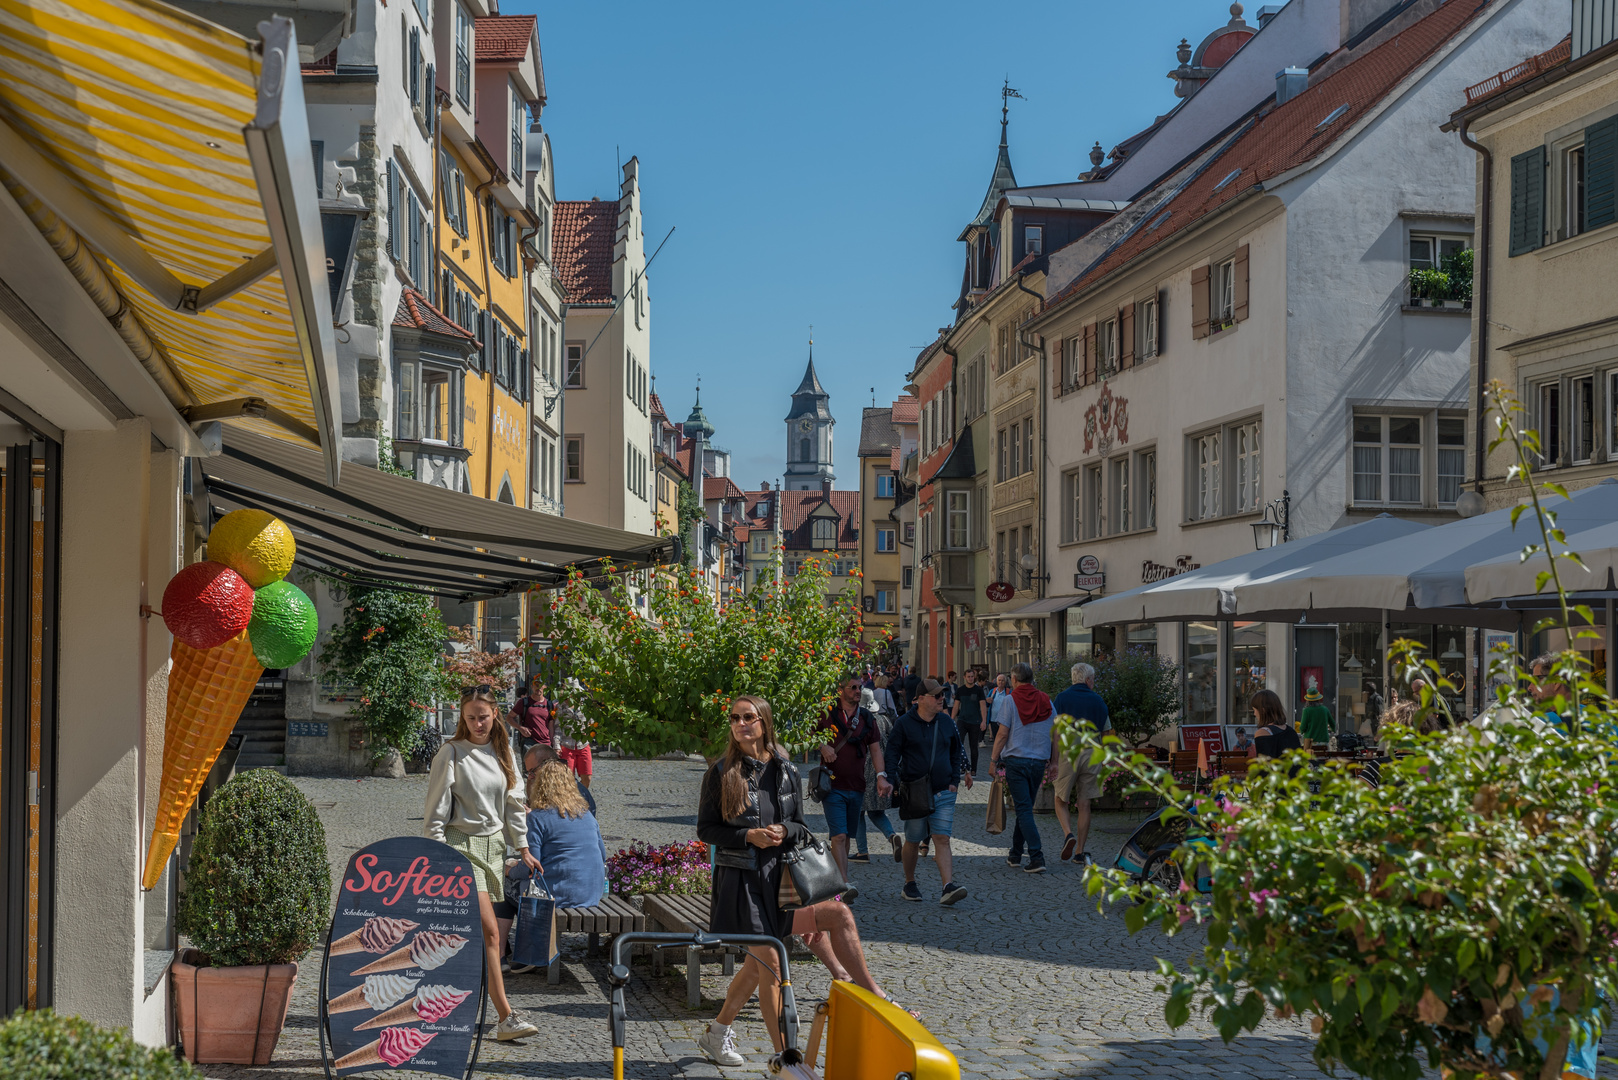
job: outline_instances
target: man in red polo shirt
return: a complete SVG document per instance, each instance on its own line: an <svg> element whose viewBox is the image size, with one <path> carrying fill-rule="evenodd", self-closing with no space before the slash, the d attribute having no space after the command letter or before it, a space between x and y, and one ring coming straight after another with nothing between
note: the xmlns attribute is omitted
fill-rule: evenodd
<svg viewBox="0 0 1618 1080"><path fill-rule="evenodd" d="M839 698L817 727L827 733L827 741L820 748L822 762L832 773L832 790L823 803L832 850L844 880L848 880L848 839L856 830L864 810L865 788L865 755L870 754L876 769L878 796L885 797L893 791L885 770L879 732L874 718L860 706L862 682L857 675L845 677L839 687ZM853 897L845 893L845 900Z"/></svg>

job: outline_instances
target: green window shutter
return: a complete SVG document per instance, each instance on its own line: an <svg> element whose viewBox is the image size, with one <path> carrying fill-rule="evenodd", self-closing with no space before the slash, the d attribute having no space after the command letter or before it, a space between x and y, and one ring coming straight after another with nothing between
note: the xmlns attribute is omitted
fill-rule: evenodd
<svg viewBox="0 0 1618 1080"><path fill-rule="evenodd" d="M388 197L388 252L396 259L402 255L402 225L399 192L400 188L396 161L388 160L387 165Z"/></svg>
<svg viewBox="0 0 1618 1080"><path fill-rule="evenodd" d="M1581 231L1595 228L1618 220L1618 175L1618 115L1585 128L1585 220L1581 226Z"/></svg>
<svg viewBox="0 0 1618 1080"><path fill-rule="evenodd" d="M1542 246L1544 229L1544 197L1546 154L1544 146L1540 146L1511 158L1510 226L1509 255L1515 256L1535 250Z"/></svg>

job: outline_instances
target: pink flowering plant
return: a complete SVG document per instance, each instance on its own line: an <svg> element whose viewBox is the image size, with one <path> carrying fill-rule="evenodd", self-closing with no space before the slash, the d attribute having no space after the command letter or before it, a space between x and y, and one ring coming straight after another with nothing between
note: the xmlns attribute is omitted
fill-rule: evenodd
<svg viewBox="0 0 1618 1080"><path fill-rule="evenodd" d="M611 856L607 861L607 879L612 892L623 895L638 895L656 893L698 894L710 892L712 888L708 846L699 840L683 843L673 843L659 848L637 842Z"/></svg>
<svg viewBox="0 0 1618 1080"><path fill-rule="evenodd" d="M1158 959L1168 1023L1181 1027L1195 1008L1205 1012L1227 1042L1269 1016L1309 1015L1317 1064L1379 1080L1415 1080L1436 1067L1454 1080L1559 1078L1571 1048L1599 1044L1602 1003L1618 993L1618 711L1577 651L1564 652L1534 693L1520 688L1530 677L1503 653L1490 664L1497 701L1469 725L1448 716L1439 665L1403 641L1395 646L1395 671L1426 683L1412 726L1385 725L1382 735L1393 755L1373 787L1340 759L1314 760L1303 750L1255 763L1248 776L1216 779L1210 795L1194 796L1148 758L1063 719L1060 736L1066 754L1132 773L1136 790L1161 796L1170 815L1195 815L1190 834L1208 839L1178 848L1176 862L1211 880L1211 892L1162 885L1138 881L1117 870L1089 869L1086 887L1101 903L1129 903L1124 919L1131 934L1154 924L1171 937L1204 927L1207 940L1184 964ZM1592 612L1567 603L1559 576L1563 538L1555 526L1554 505L1536 490L1527 508L1540 523L1539 543L1526 545L1524 559L1558 551L1541 581L1558 592L1558 625L1575 638L1595 621ZM1496 391L1497 445L1512 444L1524 481L1534 442L1517 427L1513 401Z"/></svg>

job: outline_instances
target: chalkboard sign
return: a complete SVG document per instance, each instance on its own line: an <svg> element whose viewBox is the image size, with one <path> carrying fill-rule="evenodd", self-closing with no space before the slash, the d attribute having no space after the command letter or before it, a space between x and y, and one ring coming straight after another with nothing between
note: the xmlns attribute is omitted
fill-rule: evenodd
<svg viewBox="0 0 1618 1080"><path fill-rule="evenodd" d="M469 1077L481 1042L479 1019L483 1011L484 951L476 886L468 859L448 845L421 837L396 837L370 845L354 854L343 877L322 973L320 1021L327 1076L395 1069Z"/></svg>

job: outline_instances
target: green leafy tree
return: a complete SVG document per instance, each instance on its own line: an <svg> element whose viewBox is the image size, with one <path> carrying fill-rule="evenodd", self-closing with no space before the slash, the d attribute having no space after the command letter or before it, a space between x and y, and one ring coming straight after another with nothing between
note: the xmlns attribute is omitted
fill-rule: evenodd
<svg viewBox="0 0 1618 1080"><path fill-rule="evenodd" d="M1103 901L1130 903L1125 922L1131 934L1153 924L1172 938L1195 922L1207 925L1207 943L1182 966L1160 959L1167 1021L1176 1028L1204 1009L1227 1042L1267 1015L1310 1015L1316 1063L1380 1080L1414 1080L1435 1067L1453 1080L1559 1077L1571 1041L1599 1038L1598 999L1618 995L1618 713L1576 650L1563 653L1541 701L1519 688L1528 678L1505 653L1492 660L1497 700L1481 718L1461 727L1446 715L1440 666L1404 641L1396 645L1395 669L1427 682L1412 726L1384 725L1393 756L1372 788L1339 761L1316 762L1302 751L1255 765L1239 790L1229 776L1216 781L1212 797L1195 797L1114 736L1100 741L1075 725L1059 731L1065 752L1130 771L1141 789L1163 797L1167 816L1187 819L1187 838L1163 873L1142 884L1116 871L1088 870L1087 888ZM1509 443L1514 453L1513 479L1529 482L1530 500L1518 509L1537 518L1539 542L1525 545L1523 559L1553 554L1566 541L1529 473L1539 437L1519 425L1521 407L1497 384L1492 391L1496 448ZM1538 579L1557 593L1557 624L1575 638L1595 621L1589 609L1569 605L1558 575L1559 553ZM1449 729L1420 734L1415 726L1430 717ZM1183 883L1192 876L1211 887L1206 897Z"/></svg>
<svg viewBox="0 0 1618 1080"><path fill-rule="evenodd" d="M353 687L359 702L352 715L363 723L369 747L377 757L393 747L408 756L424 738L428 710L438 701L453 695L459 688L444 667L445 642L449 634L431 597L409 592L345 584L346 598L342 621L332 627L330 639L319 654L319 663L332 675Z"/></svg>
<svg viewBox="0 0 1618 1080"><path fill-rule="evenodd" d="M747 593L714 598L697 570L647 571L639 588L623 575L592 583L576 572L552 601L549 622L553 652L540 663L552 665L552 685L558 698L584 715L588 737L645 757L671 751L717 753L725 743L729 700L742 693L759 695L771 703L779 738L791 745L803 745L834 697L836 683L853 667L860 626L856 583L839 594L828 595L829 570L812 558L792 577L780 583L767 575Z"/></svg>

